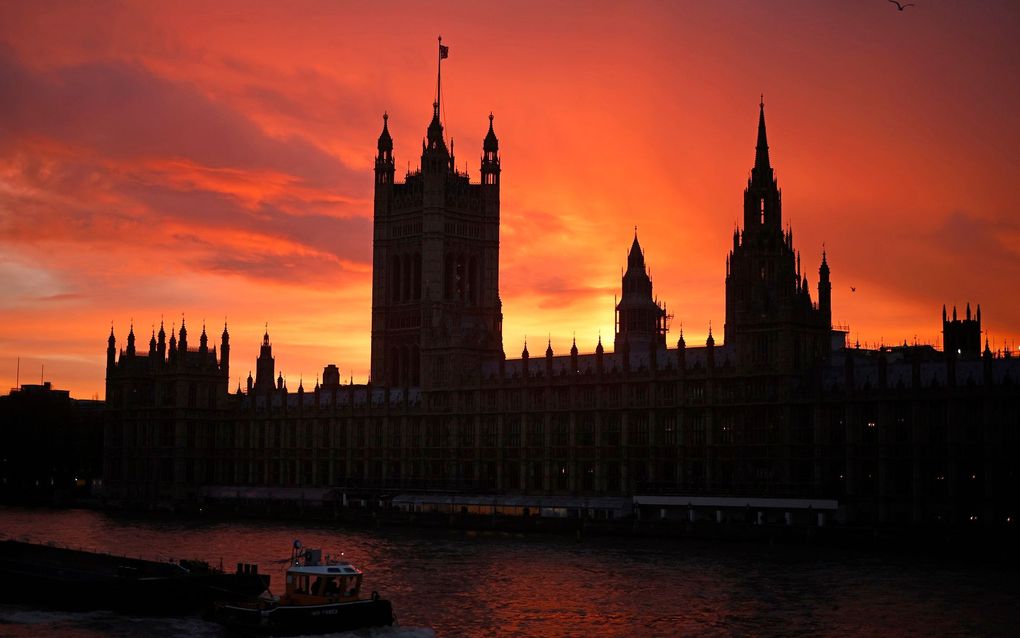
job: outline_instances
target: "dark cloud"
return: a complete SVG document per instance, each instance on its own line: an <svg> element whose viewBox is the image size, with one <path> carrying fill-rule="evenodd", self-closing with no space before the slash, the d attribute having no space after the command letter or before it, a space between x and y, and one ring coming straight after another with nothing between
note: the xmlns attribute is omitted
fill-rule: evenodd
<svg viewBox="0 0 1020 638"><path fill-rule="evenodd" d="M371 263L370 176L351 170L335 157L300 137L281 140L268 136L248 118L211 99L191 85L164 80L142 66L110 62L94 63L43 71L31 71L7 51L0 49L0 151L7 154L0 164L13 187L0 190L0 241L13 247L30 244L75 243L90 251L102 246L121 251L143 247L160 263L314 287L340 274L346 263ZM262 97L297 117L299 105L284 94L267 90ZM88 287L81 279L103 275L72 272L66 277Z"/></svg>
<svg viewBox="0 0 1020 638"><path fill-rule="evenodd" d="M282 239L307 246L311 250L328 254L339 260L367 263L371 261L372 220L362 217L341 217L322 214L291 215L272 203L263 203L254 208L245 207L234 197L226 193L202 190L181 191L162 186L129 183L123 186L124 194L141 203L156 216L190 225L209 240L214 239L217 232L232 233L240 232ZM249 260L254 264L261 260L243 257L233 263L239 264Z"/></svg>
<svg viewBox="0 0 1020 638"><path fill-rule="evenodd" d="M196 269L221 274L240 276L260 282L290 285L320 285L324 286L337 285L341 277L345 272L343 265L338 261L325 256L296 253L289 253L268 255L248 254L222 254L212 253L189 260Z"/></svg>
<svg viewBox="0 0 1020 638"><path fill-rule="evenodd" d="M324 185L343 183L367 194L369 182L319 147L303 138L275 139L264 132L248 118L206 96L193 85L167 81L140 65L117 62L95 62L43 71L29 71L10 51L0 50L0 148L9 148L21 138L39 136L54 139L66 144L91 149L104 156L117 159L164 158L184 158L203 166L272 171L292 175L309 184Z"/></svg>

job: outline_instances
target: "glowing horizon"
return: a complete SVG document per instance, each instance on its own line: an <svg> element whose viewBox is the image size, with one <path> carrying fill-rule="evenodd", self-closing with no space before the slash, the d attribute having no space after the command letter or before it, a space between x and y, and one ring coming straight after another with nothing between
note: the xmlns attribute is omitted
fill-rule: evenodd
<svg viewBox="0 0 1020 638"><path fill-rule="evenodd" d="M582 353L612 343L613 301L636 224L658 296L675 315L668 341L674 347L681 324L689 345L702 344L711 322L718 341L723 336L725 260L754 154L759 94L764 90L771 159L784 194L784 225L791 225L814 299L823 241L832 271L834 324L850 324L850 343L938 342L942 306L980 305L992 349L1020 345L1020 304L1008 291L1020 273L1013 187L1020 163L1018 56L1011 36L1020 26L1020 9L1008 2L952 6L925 3L903 14L884 1L843 6L796 0L776 5L745 1L711 5L525 3L493 8L464 3L425 8L410 2L377 7L311 1L296 7L185 3L159 11L143 3L0 7L0 272L0 375L13 387L19 356L22 383L33 382L44 364L47 380L79 397L103 396L106 340L112 319L120 349L133 319L140 351L163 316L167 330L185 314L194 344L205 320L215 345L226 316L231 334L231 387L249 374L267 320L278 364L292 389L336 362L344 379L366 380L369 367L373 159L384 110L388 112L398 176L416 167L435 89L436 33L451 47L442 72L446 135L455 140L458 167L477 181L481 143L492 110L502 158L501 283L506 356L518 357L526 334L565 354L575 333Z"/></svg>

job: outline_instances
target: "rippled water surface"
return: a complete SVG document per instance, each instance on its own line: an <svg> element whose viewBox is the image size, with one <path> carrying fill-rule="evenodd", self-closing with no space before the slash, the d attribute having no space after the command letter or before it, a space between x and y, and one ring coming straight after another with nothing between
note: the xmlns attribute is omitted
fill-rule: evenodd
<svg viewBox="0 0 1020 638"><path fill-rule="evenodd" d="M524 536L388 528L368 530L313 523L249 521L203 522L116 516L85 510L53 511L0 508L0 535L152 558L198 558L229 567L239 562L257 562L279 588L285 566L276 561L288 558L292 540L344 556L366 572L364 590L377 590L392 601L400 627L347 634L361 637L497 636L854 635L1015 635L1020 625L1020 581L1014 571L992 565L874 554L866 551L640 539L602 539L528 535ZM0 604L0 636L68 635L75 636L221 636L220 627L195 618L175 619L129 618L102 611L74 614Z"/></svg>

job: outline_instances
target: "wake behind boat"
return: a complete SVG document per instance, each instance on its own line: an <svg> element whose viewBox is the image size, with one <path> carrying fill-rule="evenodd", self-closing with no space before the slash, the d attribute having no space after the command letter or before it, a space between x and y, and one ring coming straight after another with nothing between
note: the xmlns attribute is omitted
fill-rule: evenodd
<svg viewBox="0 0 1020 638"><path fill-rule="evenodd" d="M334 559L328 556L323 561L321 549L303 549L299 541L295 541L286 575L286 591L277 598L267 591L257 599L244 602L222 602L215 605L212 614L213 619L232 629L275 635L298 635L331 633L375 626L393 625L394 620L391 603L373 591L369 599L360 596L363 577L362 571L346 561Z"/></svg>

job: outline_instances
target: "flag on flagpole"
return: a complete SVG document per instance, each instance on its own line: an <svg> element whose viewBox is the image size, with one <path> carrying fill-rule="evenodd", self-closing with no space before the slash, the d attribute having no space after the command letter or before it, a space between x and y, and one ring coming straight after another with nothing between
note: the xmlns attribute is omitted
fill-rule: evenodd
<svg viewBox="0 0 1020 638"><path fill-rule="evenodd" d="M439 55L440 59L444 59L448 57L449 53L449 47L445 45L439 44Z"/></svg>

